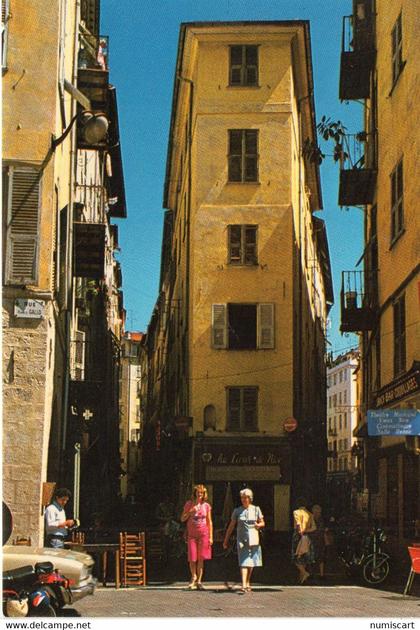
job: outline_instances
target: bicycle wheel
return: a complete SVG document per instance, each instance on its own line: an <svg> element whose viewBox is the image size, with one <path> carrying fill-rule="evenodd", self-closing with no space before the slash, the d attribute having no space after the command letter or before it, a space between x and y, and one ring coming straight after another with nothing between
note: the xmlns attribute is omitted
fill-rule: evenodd
<svg viewBox="0 0 420 630"><path fill-rule="evenodd" d="M376 559L376 563L374 563L374 557L370 556L366 561L363 566L363 576L364 580L370 584L378 585L384 581L387 577L389 573L389 564L388 559L386 556L378 554Z"/></svg>

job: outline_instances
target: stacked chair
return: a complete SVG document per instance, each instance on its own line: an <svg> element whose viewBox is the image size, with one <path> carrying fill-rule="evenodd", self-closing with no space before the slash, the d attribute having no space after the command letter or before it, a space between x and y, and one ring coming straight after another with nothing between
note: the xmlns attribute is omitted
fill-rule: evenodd
<svg viewBox="0 0 420 630"><path fill-rule="evenodd" d="M120 532L120 544L121 582L124 587L133 586L146 586L146 556L145 533L141 532L135 534L124 532Z"/></svg>

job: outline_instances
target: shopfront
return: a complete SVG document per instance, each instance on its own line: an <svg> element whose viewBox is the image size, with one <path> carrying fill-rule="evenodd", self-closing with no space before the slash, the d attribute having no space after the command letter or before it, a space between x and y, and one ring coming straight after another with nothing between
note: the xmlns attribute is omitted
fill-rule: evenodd
<svg viewBox="0 0 420 630"><path fill-rule="evenodd" d="M285 531L290 529L290 467L291 463L290 448L287 442L281 439L257 439L199 438L194 441L194 479L196 483L204 483L208 488L210 500L213 506L213 516L216 528L224 527L227 523L234 507L240 505L239 491L245 487L252 488L254 495L254 503L260 506L264 514L267 528L276 531Z"/></svg>

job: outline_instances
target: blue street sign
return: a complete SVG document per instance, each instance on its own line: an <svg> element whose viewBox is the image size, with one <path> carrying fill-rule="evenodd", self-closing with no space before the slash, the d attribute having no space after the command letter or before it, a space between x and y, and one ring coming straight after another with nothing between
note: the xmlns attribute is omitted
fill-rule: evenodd
<svg viewBox="0 0 420 630"><path fill-rule="evenodd" d="M368 410L367 416L368 418L368 436L420 436L420 414L418 410L414 409L382 409L380 410Z"/></svg>

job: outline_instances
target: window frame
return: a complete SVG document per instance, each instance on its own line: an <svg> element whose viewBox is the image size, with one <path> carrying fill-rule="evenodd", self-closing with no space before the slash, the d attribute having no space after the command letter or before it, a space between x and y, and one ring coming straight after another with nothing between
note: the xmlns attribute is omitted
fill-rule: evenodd
<svg viewBox="0 0 420 630"><path fill-rule="evenodd" d="M392 73L392 88L395 86L401 74L405 64L403 60L402 51L403 40L402 25L402 13L401 11L395 22L391 31L391 51Z"/></svg>
<svg viewBox="0 0 420 630"><path fill-rule="evenodd" d="M403 157L401 157L390 174L391 212L391 248L403 233L405 229L404 226L404 178Z"/></svg>
<svg viewBox="0 0 420 630"><path fill-rule="evenodd" d="M275 349L275 323L276 319L275 308L275 303L256 302L229 302L227 303L213 303L211 306L211 348L218 350L242 351L254 352L260 350L270 350ZM229 305L238 306L244 305L249 306L255 306L256 312L256 342L255 347L247 348L233 348L229 346Z"/></svg>
<svg viewBox="0 0 420 630"><path fill-rule="evenodd" d="M253 267L258 266L258 225L252 224L229 224L227 232L228 243L227 260L227 264L235 267L240 266ZM251 262L247 262L247 247L250 246L247 242L246 235L247 237L247 231L253 230L255 234L254 249L253 258ZM240 229L239 252L239 258L234 259L232 255L232 249L234 246L232 243L232 234L233 228Z"/></svg>
<svg viewBox="0 0 420 630"><path fill-rule="evenodd" d="M394 378L398 377L406 371L406 319L405 296L404 292L393 304L393 358Z"/></svg>
<svg viewBox="0 0 420 630"><path fill-rule="evenodd" d="M229 67L228 86L231 87L247 88L254 87L259 87L259 45L251 44L231 44L229 47ZM251 48L256 50L256 64L248 64L246 59L247 55L247 49L251 49ZM233 48L241 48L241 64L232 64ZM248 69L255 68L255 82L248 82ZM239 70L240 74L240 82L233 82L232 78L234 70Z"/></svg>
<svg viewBox="0 0 420 630"><path fill-rule="evenodd" d="M238 433L239 432L250 432L254 433L259 431L258 424L258 413L259 391L259 387L254 385L235 386L226 386L226 431ZM253 428L246 426L245 419L245 410L244 399L246 390L251 390L255 392L255 408L254 413L255 415ZM240 401L239 402L239 426L236 428L232 426L231 417L230 394L232 390L239 390Z"/></svg>
<svg viewBox="0 0 420 630"><path fill-rule="evenodd" d="M259 145L259 129L247 129L241 128L239 129L228 129L228 150L227 154L228 168L228 183L233 184L259 184L259 153L258 149ZM232 134L241 132L241 153L235 153L231 152L232 144ZM255 178L251 179L247 178L247 160L255 158ZM255 139L256 153L247 152L247 134L255 134ZM232 175L234 160L238 160L239 157L240 171L240 179L232 179Z"/></svg>

